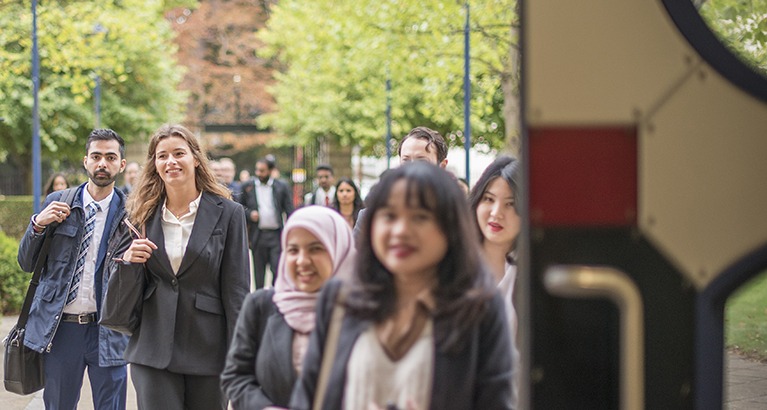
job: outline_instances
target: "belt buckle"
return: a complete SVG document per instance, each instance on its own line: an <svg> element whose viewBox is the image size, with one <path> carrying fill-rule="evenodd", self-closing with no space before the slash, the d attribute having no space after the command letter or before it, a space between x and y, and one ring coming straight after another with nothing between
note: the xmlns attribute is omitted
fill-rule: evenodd
<svg viewBox="0 0 767 410"><path fill-rule="evenodd" d="M81 325L90 323L89 319L88 321L90 314L88 313L83 313L78 315L78 324L80 324Z"/></svg>

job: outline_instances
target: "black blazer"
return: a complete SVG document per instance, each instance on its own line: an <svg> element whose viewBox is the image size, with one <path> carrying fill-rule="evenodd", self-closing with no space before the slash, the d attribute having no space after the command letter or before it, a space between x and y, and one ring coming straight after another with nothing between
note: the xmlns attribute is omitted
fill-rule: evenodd
<svg viewBox="0 0 767 410"><path fill-rule="evenodd" d="M242 185L242 190L239 199L240 204L244 207L248 228L248 232L251 249L257 240L259 232L258 222L253 222L250 218L250 214L253 210L258 211L258 203L255 184L256 179L254 178ZM282 228L284 221L294 210L290 189L287 184L277 179L273 179L272 190L275 208L277 212L279 227Z"/></svg>
<svg viewBox="0 0 767 410"><path fill-rule="evenodd" d="M488 304L486 314L471 328L467 346L461 353L452 354L440 352L435 345L434 367L430 409L512 409L511 388L512 366L509 329L502 297L497 293ZM324 347L334 303L342 283L337 280L332 280L323 286L317 308L317 324L310 338L309 346L304 360L302 373L291 396L290 409L311 409L318 381ZM346 381L346 368L354 345L358 337L371 326L372 322L364 320L345 314L340 332L336 354L327 385L323 409L341 409ZM434 328L440 327L440 319L435 319Z"/></svg>
<svg viewBox="0 0 767 410"><path fill-rule="evenodd" d="M250 282L249 261L243 210L237 203L204 191L191 235L177 275L174 275L164 246L165 241L161 223L162 214L159 206L146 225L147 237L158 246L146 264L118 264L115 278L110 278L110 290L119 289L121 299L139 301L138 326L134 329L124 357L130 362L183 374L204 375L218 375L223 368L227 350L242 302L249 292ZM130 244L129 239L115 255L121 256Z"/></svg>
<svg viewBox="0 0 767 410"><path fill-rule="evenodd" d="M273 289L261 289L247 296L239 316L231 346L228 353L225 367L221 377L222 388L235 409L261 409L268 406L288 407L291 392L297 378L297 373L292 364L292 343L294 332L288 325L272 300L274 293Z"/></svg>

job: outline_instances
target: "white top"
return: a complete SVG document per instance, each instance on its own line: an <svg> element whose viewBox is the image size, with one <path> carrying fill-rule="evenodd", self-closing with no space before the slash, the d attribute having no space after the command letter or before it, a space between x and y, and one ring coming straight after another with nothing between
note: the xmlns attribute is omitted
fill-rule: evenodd
<svg viewBox="0 0 767 410"><path fill-rule="evenodd" d="M331 185L331 186L327 192L320 188L316 189L313 194L313 202L309 203L312 199L312 193L307 193L304 198L305 205L309 205L313 204L327 206L329 207L332 206L335 196L336 187Z"/></svg>
<svg viewBox="0 0 767 410"><path fill-rule="evenodd" d="M63 312L70 314L90 313L97 311L97 305L95 297L95 272L99 248L102 240L109 208L114 192L113 190L107 197L100 201L96 201L100 208L96 213L93 233L86 256L77 296L71 304L65 306ZM87 187L82 190L83 194L83 207L87 214L88 207L94 200L88 191Z"/></svg>
<svg viewBox="0 0 767 410"><path fill-rule="evenodd" d="M359 336L353 347L347 366L347 373L343 404L344 409L368 409L373 402L378 408L385 409L388 403L393 403L400 409L410 408L407 402L411 402L419 409L429 409L433 381L434 355L433 323L429 319L419 338L400 361L393 362L384 351L377 337L373 326Z"/></svg>
<svg viewBox="0 0 767 410"><path fill-rule="evenodd" d="M273 185L274 181L271 177L264 185L257 177L255 180L256 194L258 205L258 215L259 213L258 226L261 229L267 229L274 230L280 228L279 219L281 216L277 214L273 196Z"/></svg>
<svg viewBox="0 0 767 410"><path fill-rule="evenodd" d="M173 213L166 208L167 200L163 203L162 210L162 226L165 242L164 242L166 253L169 259L174 274L178 274L178 270L182 262L194 224L202 193L198 197L189 204L189 212L177 218Z"/></svg>
<svg viewBox="0 0 767 410"><path fill-rule="evenodd" d="M511 340L511 348L513 368L512 373L512 401L515 409L517 406L520 363L520 354L517 345L517 316L513 302L513 295L517 272L516 265L506 262L505 267L505 274L497 286L503 298L506 309L510 332Z"/></svg>

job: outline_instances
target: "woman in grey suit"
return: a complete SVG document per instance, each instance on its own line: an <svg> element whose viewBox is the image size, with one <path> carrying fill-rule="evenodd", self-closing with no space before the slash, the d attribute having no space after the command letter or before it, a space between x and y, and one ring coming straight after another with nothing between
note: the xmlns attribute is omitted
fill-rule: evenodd
<svg viewBox="0 0 767 410"><path fill-rule="evenodd" d="M109 291L118 290L122 301L131 300L135 307L135 322L125 331L133 333L124 357L131 365L131 375L136 389L139 409L226 409L226 403L219 386L219 377L241 304L249 290L249 266L246 227L243 207L229 199L231 193L217 182L195 137L188 129L179 125L166 125L157 130L150 141L148 155L140 180L128 201L129 220L140 229L132 228L135 239L128 238L115 254L123 259L110 279Z"/></svg>
<svg viewBox="0 0 767 410"><path fill-rule="evenodd" d="M356 252L350 228L342 216L333 210L323 206L308 206L295 211L288 220L281 237L283 251L278 268L277 282L274 289L262 289L247 297L237 322L234 338L227 357L226 365L221 377L222 387L236 409L287 408L294 383L298 377L309 334L315 326L315 306L320 289L331 276L348 277L351 273Z"/></svg>

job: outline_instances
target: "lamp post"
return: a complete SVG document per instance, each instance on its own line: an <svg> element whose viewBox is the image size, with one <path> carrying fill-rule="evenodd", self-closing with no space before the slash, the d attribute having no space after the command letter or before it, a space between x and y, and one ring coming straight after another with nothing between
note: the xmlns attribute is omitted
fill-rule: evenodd
<svg viewBox="0 0 767 410"><path fill-rule="evenodd" d="M386 137L386 145L387 165L387 169L390 169L391 155L391 140L392 136L391 131L391 82L390 78L387 78L386 83L386 124L387 128Z"/></svg>
<svg viewBox="0 0 767 410"><path fill-rule="evenodd" d="M32 152L33 184L33 208L35 213L40 213L41 179L40 126L39 105L38 95L39 91L39 59L37 35L37 0L32 0L32 71L33 93L33 106L32 115L33 119Z"/></svg>
<svg viewBox="0 0 767 410"><path fill-rule="evenodd" d="M471 136L470 113L471 88L470 75L470 14L469 3L467 0L465 4L466 12L466 17L464 31L464 104L464 141L466 165L465 175L467 181L470 181L470 156Z"/></svg>

